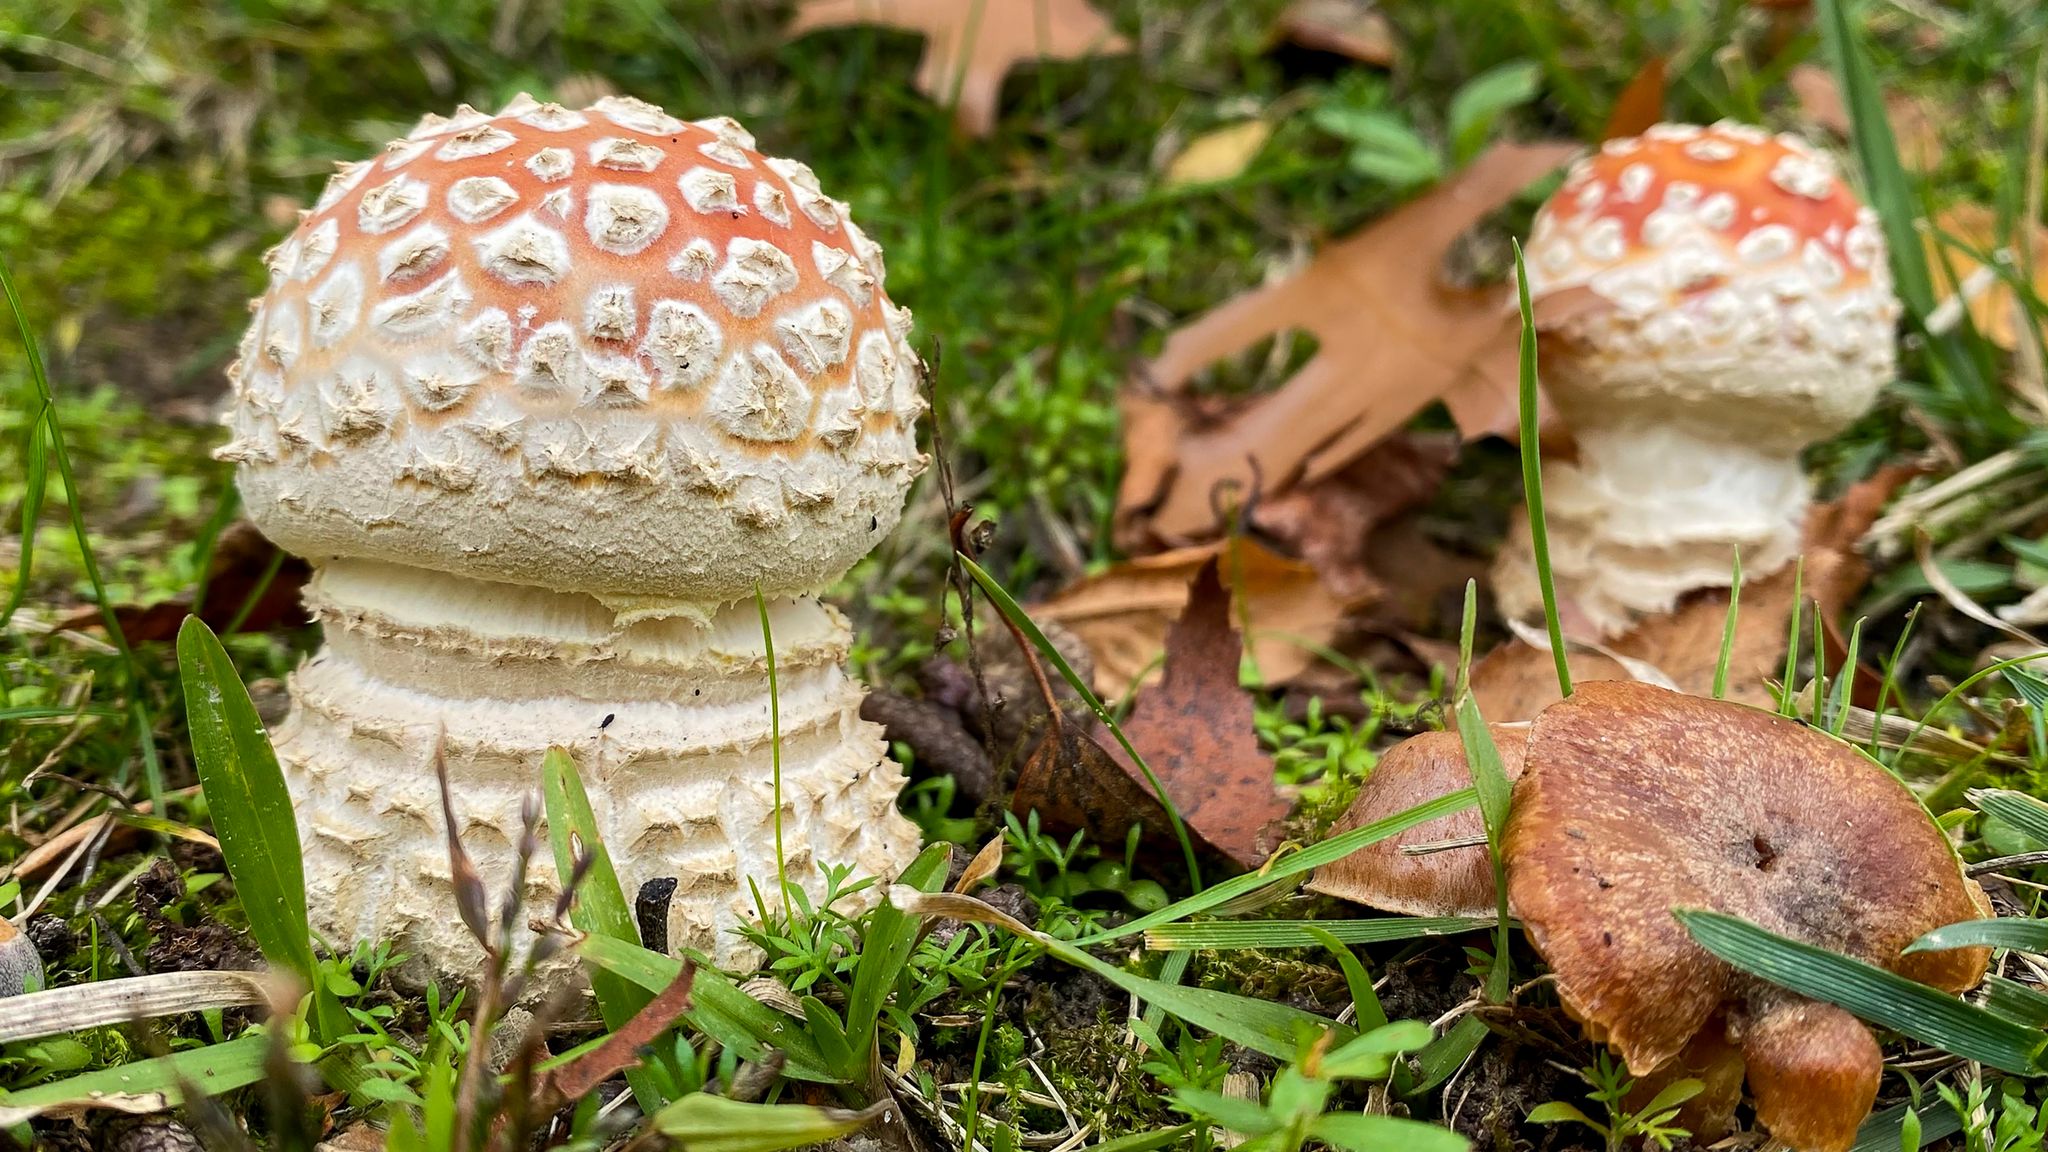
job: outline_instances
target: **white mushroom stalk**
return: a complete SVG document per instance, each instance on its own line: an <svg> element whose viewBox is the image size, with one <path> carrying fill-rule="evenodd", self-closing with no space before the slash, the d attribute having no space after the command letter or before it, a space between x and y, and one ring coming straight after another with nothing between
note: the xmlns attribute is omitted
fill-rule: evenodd
<svg viewBox="0 0 2048 1152"><path fill-rule="evenodd" d="M508 884L521 810L550 745L575 753L623 885L675 877L668 941L743 964L752 952L733 930L754 915L753 885L775 907L777 823L766 647L754 595L768 596L779 677L783 865L815 897L830 863L887 881L917 852L918 832L892 805L902 782L841 663L851 636L845 619L815 598L893 528L922 459L914 442L921 401L903 313L884 296L882 254L800 163L766 157L731 119L686 123L636 99L609 98L579 112L521 97L497 115L430 116L377 160L345 166L291 236L268 256L272 280L240 349L227 447L252 517L268 537L316 566L306 597L328 644L292 676L293 711L276 738L299 813L314 926L334 942L394 938L442 971L462 971L477 953L455 914L433 766L437 745L445 754L466 845L490 884ZM551 901L558 878L538 860L529 898Z"/></svg>
<svg viewBox="0 0 2048 1152"><path fill-rule="evenodd" d="M1799 458L1805 446L1837 433L1867 409L1894 371L1893 327L1898 316L1879 222L1835 173L1829 159L1795 138L1726 122L1712 126L1659 125L1637 138L1611 141L1578 165L1537 216L1526 257L1530 289L1544 336L1543 383L1573 432L1577 459L1545 462L1544 485L1553 570L1561 602L1605 636L1624 632L1644 615L1666 612L1688 591L1728 585L1737 548L1748 576L1765 576L1795 559L1812 490ZM1543 611L1524 525L1499 558L1494 582L1504 616L1531 619Z"/></svg>

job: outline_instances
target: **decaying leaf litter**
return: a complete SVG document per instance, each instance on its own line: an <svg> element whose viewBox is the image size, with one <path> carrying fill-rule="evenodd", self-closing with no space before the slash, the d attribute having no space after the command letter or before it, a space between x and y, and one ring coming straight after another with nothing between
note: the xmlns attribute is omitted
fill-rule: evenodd
<svg viewBox="0 0 2048 1152"><path fill-rule="evenodd" d="M2036 653L2027 593L2048 582L2031 427L2043 412L2037 261L2040 115L2026 25L1992 12L1916 23L1835 3L1759 7L1705 30L1557 9L1509 21L1327 1L1235 8L812 1L788 23L764 8L648 17L701 75L679 83L630 64L525 83L635 131L668 124L633 96L697 116L736 110L778 153L810 160L889 254L887 292L916 311L949 486L912 495L907 526L849 578L867 703L912 776L901 809L966 868L908 842L887 904L833 876L731 943L768 961L766 977L677 966L697 880L620 884L660 849L614 832L610 775L635 761L636 709L607 703L555 741L546 821L456 787L441 818L471 841L419 867L463 878L463 937L504 958L529 920L557 967L487 980L459 1006L419 994L420 965L374 949L314 965L254 901L266 883L194 824L230 827L223 763L258 796L267 752L242 677L281 719L301 571L221 511L182 512L221 475L145 459L117 524L61 544L62 498L109 507L136 425L74 413L76 385L121 352L64 306L49 336L61 424L30 400L15 500L40 531L10 622L9 850L0 893L57 986L226 961L243 922L273 966L314 977L310 1000L269 1010L271 1044L234 1014L121 1037L75 1004L72 1035L4 1047L2 1116L50 1141L131 1138L99 1111L166 1108L195 1087L227 1094L148 1131L427 1148L523 1138L600 1144L636 1113L684 1147L780 1148L866 1128L891 1147L1085 1146L1122 1137L1376 1148L1675 1146L1716 1129L1834 1148L1877 1100L1870 1147L1920 1135L1968 1148L2036 1123L2030 852L2048 837L2033 802L2048 681L1992 662ZM1578 477L1601 475L1580 398L1557 410L1527 388L1508 237L1530 248L1543 376L1578 387L1571 357L1610 305L1549 283L1529 214L1591 143L1724 116L1807 133L1883 209L1927 218L1886 222L1908 303L1903 369L1870 415L1804 457L1822 496L1791 521L1783 566L1767 551L1618 628L1595 625L1560 559L1562 662L1541 625L1457 613L1494 549L1519 550L1515 431L1540 426L1550 498L1569 527ZM1788 1114L1779 1049L1713 1050L1682 1070L1613 1063L1578 1039L1585 994L1552 992L1553 929L1533 928L1533 951L1490 925L1499 863L1543 854L1527 828L1504 840L1519 723L1553 715L1566 671L1573 682L1634 681L1654 714L1662 684L1792 714L1901 770L1983 885L1998 921L1950 927L1929 949L2004 947L1972 1007L1896 975L1932 972L1772 917L1776 903L1697 901L1683 934L1743 981L1726 1033L1780 1034L1786 1004L1867 1055L1860 1015L1886 1043L1823 1115ZM133 196L188 143L161 145L144 112L118 165L72 121L35 134L11 159L65 217ZM740 605L766 687L764 812L813 801L781 755L803 740L807 631L767 595ZM1490 898L1390 919L1295 890L1358 847L1399 860L1475 864ZM435 64L488 114L512 94L478 62L579 35L516 12L427 37ZM128 76L39 25L7 47L62 94L187 81L203 70ZM1445 790L1339 816L1390 745L1440 726ZM226 743L185 742L166 639L190 605L230 642L217 658L195 632L181 687L220 708ZM231 179L307 200L307 176L234 142L279 129L226 118ZM585 433L545 458L562 475L635 477L637 445ZM289 1094L253 1111L239 1089L296 1062L338 1092L293 1121ZM395 82L338 158L453 100ZM505 844L580 894L573 914L486 863ZM1212 42L1234 45L1237 75L1149 90ZM1202 229L1220 261L1141 255L1178 222ZM511 1005L581 962L598 1001ZM1966 96L1927 64L1947 54L2001 80ZM774 907L792 865L775 818L772 875L744 869ZM55 271L29 251L25 318L34 321ZM1573 695L1598 732L1625 722L1601 690ZM1759 832L1740 863L1768 872L1788 846ZM1948 114L1968 99L1993 108L1997 139ZM96 468L58 484L57 433ZM948 557L972 523L975 595ZM485 1048L510 1062L512 1090L486 1089ZM710 147L753 148L743 130L706 122ZM402 482L470 476L424 456ZM548 1073L533 1066L583 1038L587 1054ZM1532 742L1546 792L1566 759ZM216 346L241 320L184 323ZM257 351L286 372L294 344L268 339ZM1792 884L1798 908L1825 906L1827 887ZM606 405L632 404L631 379L611 376ZM1866 55L1904 89L1873 94ZM812 104L810 125L769 111L792 99ZM1099 231L1140 245L1075 248ZM1164 958L1123 951L1139 929ZM980 282L977 259L1020 273Z"/></svg>

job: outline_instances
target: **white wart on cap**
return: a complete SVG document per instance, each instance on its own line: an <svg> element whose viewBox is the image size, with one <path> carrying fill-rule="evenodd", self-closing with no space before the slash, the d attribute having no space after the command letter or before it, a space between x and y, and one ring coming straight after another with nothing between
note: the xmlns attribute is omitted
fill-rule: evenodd
<svg viewBox="0 0 2048 1152"><path fill-rule="evenodd" d="M910 318L886 299L882 254L802 163L771 158L729 117L687 123L641 101L613 96L580 111L521 98L493 117L465 107L452 118L430 116L377 160L342 166L315 207L268 257L272 280L241 346L227 448L258 527L286 549L311 557L355 557L595 594L610 603L648 596L709 603L829 584L894 526L907 485L922 465L913 434L922 403L905 338Z"/></svg>

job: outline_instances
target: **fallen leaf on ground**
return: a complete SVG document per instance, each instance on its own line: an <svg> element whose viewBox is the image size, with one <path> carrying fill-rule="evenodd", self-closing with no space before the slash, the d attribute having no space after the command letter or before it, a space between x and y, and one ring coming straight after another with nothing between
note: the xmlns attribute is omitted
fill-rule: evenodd
<svg viewBox="0 0 2048 1152"><path fill-rule="evenodd" d="M1256 503L1249 512L1254 528L1283 543L1319 575L1323 584L1339 599L1356 605L1382 598L1386 588L1369 563L1368 552L1375 527L1428 500L1438 490L1455 461L1459 445L1452 435L1415 433L1394 435L1333 476L1297 487L1283 495Z"/></svg>
<svg viewBox="0 0 2048 1152"><path fill-rule="evenodd" d="M247 521L237 521L221 533L213 550L204 602L196 613L215 631L223 631L239 617L252 594L256 592L278 550ZM298 594L311 572L305 561L288 555L241 622L242 631L261 632L280 627L293 627L307 622ZM190 595L147 605L116 605L113 613L131 645L172 640L186 616L194 612ZM57 623L58 630L79 630L103 626L101 611L96 607L77 612Z"/></svg>
<svg viewBox="0 0 2048 1152"><path fill-rule="evenodd" d="M1362 0L1295 0L1282 14L1278 27L1282 35L1295 44L1310 49L1335 53L1373 66L1390 67L1396 62L1396 48L1392 27L1382 13Z"/></svg>
<svg viewBox="0 0 2048 1152"><path fill-rule="evenodd" d="M2011 286L1988 270L1975 283L1972 278L1985 266L1971 252L1995 253L2001 246L1998 215L1980 204L1961 202L1942 210L1933 221L1933 230L1926 235L1928 258L1938 295L1944 297L1956 292L1959 282L1969 294L1968 308L1973 323L1980 333L2007 351L2016 348L2020 330L2017 314L2022 306ZM2034 223L2031 228L2031 264L2035 294L2048 297L2048 229ZM1942 233L1952 236L1960 245L1945 242ZM2008 269L2016 273L2019 265L2016 259Z"/></svg>
<svg viewBox="0 0 2048 1152"><path fill-rule="evenodd" d="M1070 586L1031 610L1035 619L1059 623L1085 643L1095 660L1094 685L1105 698L1121 698L1157 669L1172 624L1188 602L1189 581L1208 563L1219 560L1236 600L1236 618L1250 629L1252 657L1260 675L1269 683L1285 682L1315 660L1310 647L1330 644L1354 604L1332 593L1310 565L1284 556L1253 540L1240 538L1133 559Z"/></svg>
<svg viewBox="0 0 2048 1152"><path fill-rule="evenodd" d="M1170 336L1160 356L1122 398L1128 466L1118 498L1118 538L1137 551L1147 539L1170 545L1207 537L1219 531L1219 485L1268 498L1337 473L1430 403L1441 399L1468 437L1512 428L1516 379L1500 371L1520 334L1502 289L1458 290L1442 285L1438 271L1445 249L1467 228L1577 151L1574 143L1496 144L1460 175L1326 250L1299 275L1239 297L1192 320ZM1198 370L1266 338L1293 329L1307 330L1320 340L1319 352L1279 390L1245 401L1221 419L1204 419L1184 391Z"/></svg>
<svg viewBox="0 0 2048 1152"><path fill-rule="evenodd" d="M1215 129L1194 138L1169 164L1163 181L1168 187L1230 180L1241 174L1271 136L1272 126L1264 120L1253 119Z"/></svg>
<svg viewBox="0 0 2048 1152"><path fill-rule="evenodd" d="M1114 32L1106 19L1083 0L809 0L800 6L789 33L793 38L818 29L865 24L883 25L923 34L927 41L914 86L937 103L952 105L958 127L969 135L986 136L994 127L1001 87L1010 69L1021 63L1043 59L1067 60L1129 51L1129 42Z"/></svg>
<svg viewBox="0 0 2048 1152"><path fill-rule="evenodd" d="M1167 636L1162 680L1140 692L1122 731L1153 772L1192 833L1211 848L1246 868L1257 865L1278 842L1273 832L1292 807L1275 789L1272 762L1257 740L1251 697L1239 685L1242 643L1231 622L1231 599L1221 579L1217 556L1203 562L1187 592L1186 608ZM1116 844L1135 822L1155 834L1164 830L1142 774L1120 750L1090 752L1074 725L1060 727L1068 739L1048 738L1020 774L1011 809L1021 812L1036 809L1043 819L1063 827L1084 827L1098 843Z"/></svg>
<svg viewBox="0 0 2048 1152"><path fill-rule="evenodd" d="M1892 93L1885 96L1886 116L1896 141L1900 160L1907 169L1927 173L1940 165L1945 155L1939 124L1924 102L1904 93ZM1845 140L1852 134L1852 118L1832 72L1821 66L1806 64L1792 69L1786 80L1799 104L1800 113L1812 123Z"/></svg>
<svg viewBox="0 0 2048 1152"><path fill-rule="evenodd" d="M1618 96L1602 134L1603 141L1638 136L1663 120L1667 89L1666 62L1662 56L1651 56Z"/></svg>
<svg viewBox="0 0 2048 1152"><path fill-rule="evenodd" d="M1746 578L1741 589L1726 699L1762 707L1776 705L1767 681L1782 678L1796 580L1808 614L1817 601L1827 636L1832 669L1846 656L1839 621L1868 582L1869 569L1855 547L1895 490L1916 473L1912 467L1892 466L1851 487L1838 501L1816 505L1809 513L1805 529L1803 575L1791 566L1762 578ZM1687 596L1672 613L1644 619L1632 631L1603 645L1613 656L1573 646L1568 658L1574 682L1638 678L1616 656L1648 664L1683 693L1711 696L1729 603L1726 589L1709 589ZM1470 686L1483 715L1490 721L1529 720L1559 697L1553 657L1548 650L1512 639L1474 664ZM1810 645L1811 614L1803 616L1802 635Z"/></svg>

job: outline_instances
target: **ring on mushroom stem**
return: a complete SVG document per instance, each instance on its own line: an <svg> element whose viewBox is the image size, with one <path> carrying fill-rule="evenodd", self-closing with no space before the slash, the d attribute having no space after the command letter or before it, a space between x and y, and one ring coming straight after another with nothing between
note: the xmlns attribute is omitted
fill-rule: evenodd
<svg viewBox="0 0 2048 1152"><path fill-rule="evenodd" d="M1831 160L1797 138L1727 121L1710 127L1669 124L1604 144L1599 154L1579 162L1537 216L1525 251L1532 306L1543 338L1542 383L1572 432L1577 457L1546 461L1543 476L1551 565L1560 600L1608 636L1625 632L1639 616L1667 612L1687 591L1728 585L1737 547L1749 577L1766 577L1795 558L1811 491L1798 457L1804 446L1835 434L1864 412L1895 371L1894 326L1898 315L1880 223L1834 171ZM1493 580L1503 616L1530 620L1543 612L1525 521L1498 559Z"/></svg>
<svg viewBox="0 0 2048 1152"><path fill-rule="evenodd" d="M917 830L892 807L901 781L840 662L851 639L845 618L816 599L898 521L908 485L924 464L914 438L922 407L907 315L886 298L882 253L801 163L765 156L730 118L685 122L639 100L611 96L579 111L520 97L496 115L429 116L376 160L344 165L293 233L267 255L271 278L232 368L231 459L252 518L268 537L316 565L305 599L326 630L327 650L292 675L294 707L277 740L301 821L314 926L333 942L396 937L440 971L463 971L477 949L454 918L431 761L441 727L465 843L490 884L508 881L521 806L552 743L577 751L605 842L629 891L656 877L678 878L667 919L669 941L738 964L751 954L734 930L752 911L751 879L777 904L778 843L791 880L819 894L824 864L845 863L886 883L918 850ZM782 808L775 810L765 637L752 599L766 596L780 681ZM536 861L526 896L549 901L557 881L547 860Z"/></svg>
<svg viewBox="0 0 2048 1152"><path fill-rule="evenodd" d="M1985 914L1983 893L1964 873L1948 839L1905 785L1860 752L1812 728L1757 709L1632 683L1592 682L1540 714L1533 725L1503 842L1511 907L1555 976L1559 999L1593 1039L1613 1047L1636 1077L1666 1076L1673 1062L1728 1069L1727 1047L1738 1049L1762 1123L1801 1150L1847 1150L1877 1091L1882 1055L1866 1027L1840 1008L1810 1001L1742 973L1697 945L1671 913L1687 906L1731 913L1792 938L1852 956L1957 994L1980 982L1989 958L1985 948L1901 955L1903 948L1928 930ZM1725 1129L1738 1097L1732 1090L1717 1093L1718 1113L1693 1119L1706 1130Z"/></svg>

